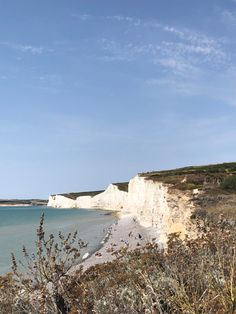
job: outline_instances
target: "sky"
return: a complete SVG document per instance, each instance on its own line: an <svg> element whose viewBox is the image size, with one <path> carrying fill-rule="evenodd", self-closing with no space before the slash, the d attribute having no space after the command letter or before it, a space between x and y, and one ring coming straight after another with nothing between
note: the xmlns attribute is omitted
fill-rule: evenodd
<svg viewBox="0 0 236 314"><path fill-rule="evenodd" d="M96 0L39 0L0 0L0 198L47 198L49 194L56 193L102 189L112 182L127 181L139 172L174 168L183 166L235 161L236 147L236 0Z"/></svg>

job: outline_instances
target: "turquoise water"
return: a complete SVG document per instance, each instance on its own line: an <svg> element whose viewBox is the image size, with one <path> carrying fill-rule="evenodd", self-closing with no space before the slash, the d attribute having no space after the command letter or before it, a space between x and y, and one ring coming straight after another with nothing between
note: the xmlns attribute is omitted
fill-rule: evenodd
<svg viewBox="0 0 236 314"><path fill-rule="evenodd" d="M109 226L116 220L112 215L107 215L107 212L101 210L81 209L57 209L40 206L36 207L0 207L0 275L11 270L11 261L10 256L12 251L16 255L17 259L23 260L21 253L23 244L27 247L29 253L35 252L36 230L38 226L41 214L44 212L45 216L45 223L44 225L46 233L52 233L56 235L61 230L64 234L78 230L79 237L83 240L89 243L86 252L91 252L96 250L100 245L101 240L103 239Z"/></svg>

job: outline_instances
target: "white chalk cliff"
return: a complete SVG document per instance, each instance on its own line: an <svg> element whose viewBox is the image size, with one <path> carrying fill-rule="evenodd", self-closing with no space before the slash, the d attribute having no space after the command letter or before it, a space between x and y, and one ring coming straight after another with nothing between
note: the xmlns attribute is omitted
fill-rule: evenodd
<svg viewBox="0 0 236 314"><path fill-rule="evenodd" d="M164 184L161 182L149 180L141 176L136 176L129 182L128 197L128 209L135 214L143 226L156 228L164 236L171 233L176 232L180 233L183 238L187 234L191 235L194 233L190 219L190 218L195 207L192 201L192 194L185 192L171 189L170 185Z"/></svg>
<svg viewBox="0 0 236 314"><path fill-rule="evenodd" d="M170 185L148 179L143 176L137 175L128 183L128 192L119 188L119 185L114 184L110 184L105 191L94 196L87 195L85 196L80 196L75 199L71 199L67 197L59 195L50 196L49 199L48 206L59 208L97 208L125 212L130 212L134 214L142 225L148 227L152 227L159 230L162 235L166 235L175 232L180 232L183 237L187 234L191 235L194 231L193 230L190 218L194 209L194 205L192 201L192 196L191 192L185 192L178 190L173 190Z"/></svg>
<svg viewBox="0 0 236 314"><path fill-rule="evenodd" d="M74 200L70 198L66 197L62 195L51 195L50 197L49 195L49 200L47 206L57 208L75 208L76 206L76 204Z"/></svg>
<svg viewBox="0 0 236 314"><path fill-rule="evenodd" d="M93 207L110 210L116 210L114 211L121 210L127 210L128 208L128 202L127 204L128 198L128 192L127 192L120 190L118 186L113 184L110 184L106 190L102 193L95 196L92 200L92 207Z"/></svg>

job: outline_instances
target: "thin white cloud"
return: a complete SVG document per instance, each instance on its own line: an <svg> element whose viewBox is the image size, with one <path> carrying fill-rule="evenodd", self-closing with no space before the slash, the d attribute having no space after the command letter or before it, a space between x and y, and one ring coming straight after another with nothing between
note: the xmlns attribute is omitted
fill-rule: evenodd
<svg viewBox="0 0 236 314"><path fill-rule="evenodd" d="M29 45L16 45L15 48L21 50L23 52L29 52L33 54L41 54L43 53L44 49L43 47L36 47Z"/></svg>
<svg viewBox="0 0 236 314"><path fill-rule="evenodd" d="M92 16L87 14L72 14L71 16L74 18L76 18L82 21L87 21L87 20L92 18Z"/></svg>
<svg viewBox="0 0 236 314"><path fill-rule="evenodd" d="M125 46L122 45L118 42L114 40L109 40L105 38L99 40L99 44L102 46L103 52L104 50L106 54L99 57L100 60L107 61L107 62L114 61L130 61L134 58L134 54L132 50L133 49L130 49L129 45L125 45Z"/></svg>
<svg viewBox="0 0 236 314"><path fill-rule="evenodd" d="M38 77L35 78L37 79L42 83L44 83L54 85L60 85L62 83L62 79L59 75L55 74L44 74L46 75L42 75Z"/></svg>
<svg viewBox="0 0 236 314"><path fill-rule="evenodd" d="M159 21L153 20L143 20L138 18L127 16L123 16L117 15L119 16L108 16L105 18L115 20L118 22L126 22L133 25L134 26L139 26L145 28L156 28L165 32L171 33L180 39L183 40L190 42L195 45L218 45L221 41L221 39L211 37L193 30L187 29L188 28L180 29L178 28L170 25L164 24Z"/></svg>
<svg viewBox="0 0 236 314"><path fill-rule="evenodd" d="M224 48L224 40L221 38L217 38L192 30L185 28L178 28L172 25L164 24L157 20L146 20L135 17L122 15L102 16L97 17L86 14L74 14L73 16L85 21L91 18L96 19L111 20L115 22L134 27L134 32L139 27L141 32L145 33L151 28L158 29L158 34L163 33L169 33L171 37L169 41L158 42L152 41L149 43L141 43L134 40L133 42L124 43L120 41L105 39L102 41L103 49L108 53L104 56L98 58L107 62L116 61L128 61L135 59L141 55L148 55L152 59L153 63L158 64L157 58L163 59L167 57L173 60L176 58L176 64L179 63L179 59L187 59L186 63L193 68L195 68L197 63L200 64L208 64L213 66L218 65L226 65L230 60L230 56L226 52ZM158 62L164 66L167 62Z"/></svg>
<svg viewBox="0 0 236 314"><path fill-rule="evenodd" d="M211 37L201 33L191 30L185 28L182 30L178 29L178 28L166 25L160 25L159 23L158 27L161 28L162 28L163 31L168 32L173 34L180 39L188 42L194 45L214 46L218 46L219 45L221 41L220 39L212 38Z"/></svg>
<svg viewBox="0 0 236 314"><path fill-rule="evenodd" d="M189 73L198 72L198 69L185 60L184 59L168 58L158 58L155 63L161 65L163 68L171 70L174 74L178 75L183 74L181 75L185 75Z"/></svg>
<svg viewBox="0 0 236 314"><path fill-rule="evenodd" d="M136 27L141 25L142 23L141 19L138 19L133 17L127 16L116 15L114 16L107 16L106 19L113 20L115 20L119 22L126 22L131 24Z"/></svg>
<svg viewBox="0 0 236 314"><path fill-rule="evenodd" d="M163 41L160 46L160 50L162 55L172 57L170 58L182 59L186 60L186 62L190 63L195 67L200 65L207 64L210 66L215 65L226 65L230 60L230 56L222 49L213 46L195 45L176 41L174 42L167 42Z"/></svg>
<svg viewBox="0 0 236 314"><path fill-rule="evenodd" d="M129 16L115 15L114 16L92 17L94 19L101 19L120 24L120 30L127 28L126 36L98 39L99 46L101 47L101 54L97 58L105 62L137 62L148 63L156 66L158 76L146 81L149 86L166 88L185 95L202 95L220 100L232 105L236 105L236 88L233 83L235 79L232 69L234 65L234 56L232 53L232 47L233 43L225 37L212 36L205 32L201 32L191 29L163 23L158 20L147 20ZM226 11L221 14L227 23L236 23L236 13Z"/></svg>
<svg viewBox="0 0 236 314"><path fill-rule="evenodd" d="M106 39L102 39L100 43L105 53L106 54L99 59L106 61L134 61L144 57L145 62L150 62L172 71L176 74L179 72L180 74L187 73L194 73L201 70L201 68L207 66L212 68L221 67L225 67L230 62L230 58L225 51L216 47L207 45L208 46L202 46L185 43L178 41L163 41L155 43L131 43L133 42L123 43L119 41Z"/></svg>
<svg viewBox="0 0 236 314"><path fill-rule="evenodd" d="M222 12L222 20L225 24L236 25L236 12L227 11L223 11L225 12Z"/></svg>
<svg viewBox="0 0 236 314"><path fill-rule="evenodd" d="M0 42L0 45L11 49L17 50L23 53L30 53L35 55L39 55L43 53L45 50L45 48L41 46L37 46L27 45L19 44L11 42L4 41Z"/></svg>
<svg viewBox="0 0 236 314"><path fill-rule="evenodd" d="M135 60L145 55L145 60L153 63L171 71L178 72L182 75L184 71L191 71L196 72L197 68L202 69L200 68L206 65L212 68L227 66L230 62L230 56L227 52L224 45L225 41L221 38L215 38L202 33L184 28L182 29L169 25L163 24L158 21L152 20L142 20L134 17L117 15L119 16L108 16L104 18L107 19L112 20L122 24L126 23L136 28L140 26L140 34L143 34L143 42L138 42L134 36L134 40L126 43L121 40L117 41L115 40L103 39L101 43L106 55L100 58L102 60L111 62L112 61L128 61ZM158 29L157 39L151 40L148 44L145 34L151 28ZM165 33L169 33L168 40L164 41L161 41L160 37L165 38Z"/></svg>

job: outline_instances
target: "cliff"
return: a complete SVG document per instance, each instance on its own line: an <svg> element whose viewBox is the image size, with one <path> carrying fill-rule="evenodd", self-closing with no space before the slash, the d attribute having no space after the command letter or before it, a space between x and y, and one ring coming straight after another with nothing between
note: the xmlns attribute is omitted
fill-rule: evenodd
<svg viewBox="0 0 236 314"><path fill-rule="evenodd" d="M92 198L91 206L93 207L110 210L115 210L115 211L119 210L123 211L128 209L128 188L127 188L126 192L125 190L120 188L121 184L120 185L116 184L110 184L106 190L103 193L99 194ZM127 187L128 187L128 183L127 182ZM125 185L124 183L123 186Z"/></svg>
<svg viewBox="0 0 236 314"><path fill-rule="evenodd" d="M59 208L75 208L76 206L76 201L68 197L61 195L51 195L53 196L49 196L49 200L47 205L50 207Z"/></svg>
<svg viewBox="0 0 236 314"><path fill-rule="evenodd" d="M49 200L47 205L50 207L59 208L90 208L91 206L91 202L90 202L93 197L105 191L103 190L99 190L101 191L91 191L87 192L71 193L57 194L49 196Z"/></svg>
<svg viewBox="0 0 236 314"><path fill-rule="evenodd" d="M138 175L129 181L128 204L127 208L135 214L142 225L148 227L153 227L158 230L163 235L175 232L181 233L183 237L192 230L191 217L195 207L193 201L192 202L193 193L186 192L175 190L171 190L169 185L162 182L147 180L147 177Z"/></svg>
<svg viewBox="0 0 236 314"><path fill-rule="evenodd" d="M164 237L168 234L175 232L180 233L183 237L187 234L191 236L195 234L194 218L198 217L199 213L205 210L222 210L230 208L234 209L236 204L236 197L235 190L231 188L227 188L227 179L231 180L235 178L236 172L236 163L225 163L225 164L183 168L165 171L142 173L136 176L127 183L120 183L110 184L105 191L66 194L50 196L48 206L70 208L96 208L126 212L131 212L136 216L141 225L154 228Z"/></svg>
<svg viewBox="0 0 236 314"><path fill-rule="evenodd" d="M169 186L160 182L152 181L143 176L137 175L127 183L120 183L110 184L106 190L95 195L90 192L82 193L77 197L71 198L71 194L56 195L50 196L49 199L48 206L59 208L95 208L125 212L130 212L134 214L142 225L146 227L154 227L162 236L162 241L166 240L165 236L172 232L180 232L184 237L186 233L189 233L191 228L190 219L194 207L191 201L191 195L185 192L174 192L169 190Z"/></svg>

